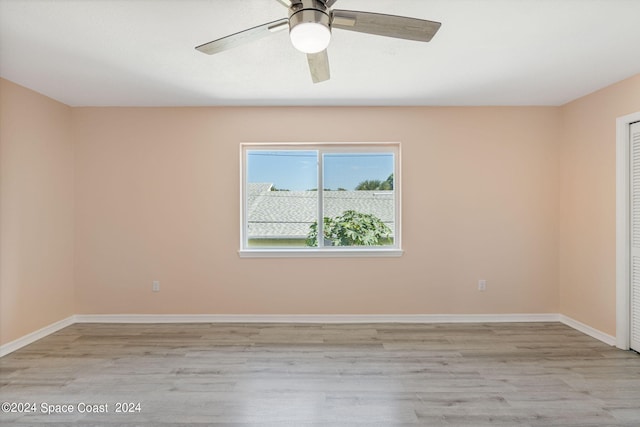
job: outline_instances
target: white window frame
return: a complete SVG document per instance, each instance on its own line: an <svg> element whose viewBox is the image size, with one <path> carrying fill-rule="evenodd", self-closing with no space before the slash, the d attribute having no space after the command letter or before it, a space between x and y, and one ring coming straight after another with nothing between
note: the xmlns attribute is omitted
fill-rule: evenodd
<svg viewBox="0 0 640 427"><path fill-rule="evenodd" d="M309 257L401 257L403 253L401 242L401 149L399 142L320 143L240 143L240 248L238 252L240 257L247 258ZM318 151L319 161L322 162L322 155L327 153L348 152L377 153L384 151L394 154L394 245L382 246L356 246L346 247L324 246L322 240L318 239L319 246L315 248L247 248L247 241L248 234L246 192L247 178L247 152L255 149L266 150L311 150ZM322 218L323 202L323 191L318 191L318 218ZM323 167L321 162L318 167L318 190L323 188ZM318 221L318 237L323 235L323 221Z"/></svg>

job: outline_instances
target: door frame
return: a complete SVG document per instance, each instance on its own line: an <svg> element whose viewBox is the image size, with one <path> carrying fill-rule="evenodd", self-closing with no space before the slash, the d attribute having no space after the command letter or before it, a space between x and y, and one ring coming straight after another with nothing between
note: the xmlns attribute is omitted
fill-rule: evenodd
<svg viewBox="0 0 640 427"><path fill-rule="evenodd" d="M627 351L630 347L630 230L630 124L640 121L640 111L616 118L616 346Z"/></svg>

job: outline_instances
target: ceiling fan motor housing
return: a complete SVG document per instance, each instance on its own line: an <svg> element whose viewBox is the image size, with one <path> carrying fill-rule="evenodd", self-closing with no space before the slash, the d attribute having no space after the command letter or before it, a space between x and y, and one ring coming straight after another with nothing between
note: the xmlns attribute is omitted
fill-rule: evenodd
<svg viewBox="0 0 640 427"><path fill-rule="evenodd" d="M330 13L324 1L320 0L301 0L293 3L289 11L289 28L292 41L297 48L307 53L314 53L325 48L328 43L331 34L330 23ZM324 30L320 29L320 35L316 30L314 38L325 38L324 42L320 43L325 47L315 49L296 46L296 39L305 38L301 31L303 27L310 27L303 24L313 24L312 27L322 26Z"/></svg>
<svg viewBox="0 0 640 427"><path fill-rule="evenodd" d="M329 27L330 18L329 15L329 10L323 0L294 0L289 10L290 25L296 25L303 22L321 23Z"/></svg>

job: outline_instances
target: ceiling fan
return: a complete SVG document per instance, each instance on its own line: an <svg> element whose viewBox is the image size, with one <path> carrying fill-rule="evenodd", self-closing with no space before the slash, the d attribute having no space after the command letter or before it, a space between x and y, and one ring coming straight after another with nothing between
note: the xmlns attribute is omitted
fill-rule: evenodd
<svg viewBox="0 0 640 427"><path fill-rule="evenodd" d="M289 28L291 42L295 48L306 54L313 82L318 83L329 79L330 75L327 51L333 29L340 29L396 38L427 42L431 40L440 27L441 23L422 19L367 12L332 9L337 0L276 0L289 10L288 17L261 25L197 46L195 50L212 55Z"/></svg>

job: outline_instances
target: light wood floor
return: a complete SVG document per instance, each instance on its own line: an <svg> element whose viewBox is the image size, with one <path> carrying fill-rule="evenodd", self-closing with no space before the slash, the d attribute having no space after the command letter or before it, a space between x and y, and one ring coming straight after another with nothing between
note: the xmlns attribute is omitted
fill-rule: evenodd
<svg viewBox="0 0 640 427"><path fill-rule="evenodd" d="M261 324L192 324L134 325L76 324L0 359L0 395L3 402L36 403L36 413L1 413L0 423L35 425L42 423L89 425L186 425L193 424L242 426L263 425L286 426L398 426L402 425L457 426L640 426L640 355L615 349L559 323L533 323L525 324L442 324L428 325L394 324L321 325ZM42 414L42 404L72 404L73 414ZM140 403L140 412L115 413L117 403ZM108 413L98 414L79 413L88 404L108 405Z"/></svg>

